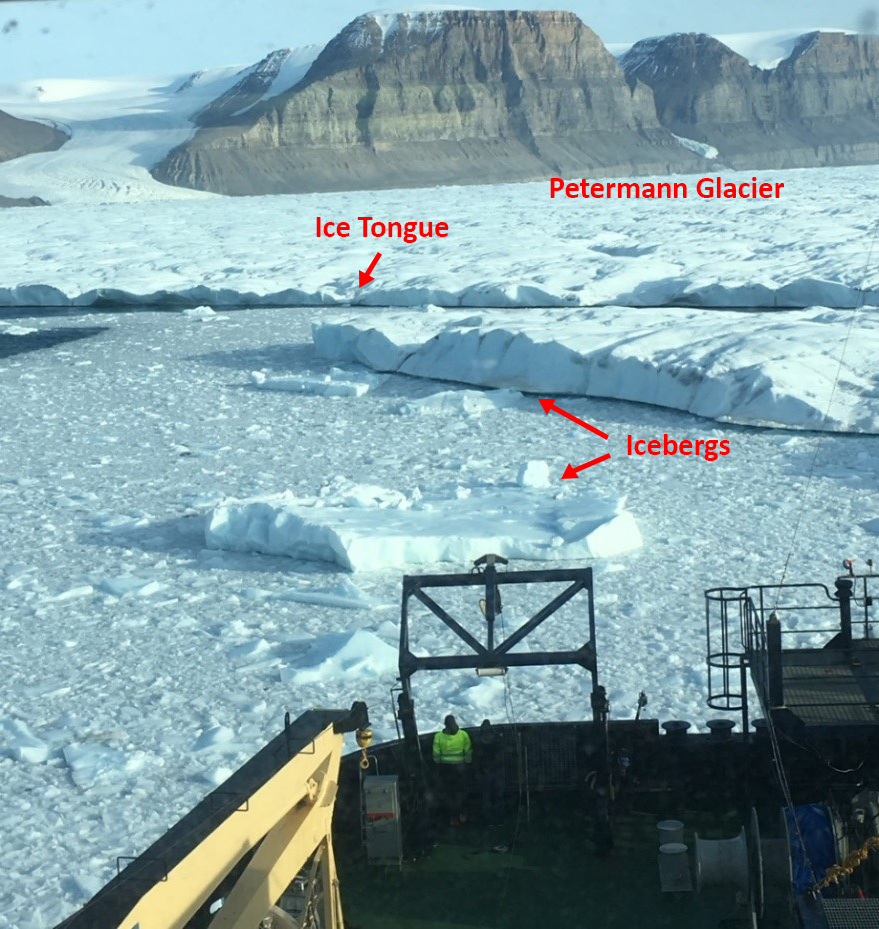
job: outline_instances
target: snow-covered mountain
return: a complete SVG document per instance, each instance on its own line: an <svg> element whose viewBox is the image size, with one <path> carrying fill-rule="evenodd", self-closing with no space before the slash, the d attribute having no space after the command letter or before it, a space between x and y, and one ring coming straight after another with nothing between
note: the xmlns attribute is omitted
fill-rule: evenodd
<svg viewBox="0 0 879 929"><path fill-rule="evenodd" d="M807 28L801 27L792 29L751 32L717 34L712 37L748 61L751 65L766 70L774 69L780 62L789 57L802 36L815 33L853 34L850 30L815 26ZM607 47L616 57L621 58L637 44L643 53L672 36L666 35L642 39L636 43L608 43Z"/></svg>
<svg viewBox="0 0 879 929"><path fill-rule="evenodd" d="M58 128L71 138L59 148L0 163L0 196L25 197L36 195L51 203L94 202L190 198L207 195L158 183L148 171L172 149L192 135L198 122L212 112L241 113L265 97L285 91L298 81L319 51L317 47L276 51L255 65L242 68L238 66L186 75L96 80L49 79L0 86L0 109L15 116Z"/></svg>
<svg viewBox="0 0 879 929"><path fill-rule="evenodd" d="M879 102L879 38L828 30L752 33L718 37L677 35L645 40L628 49L614 46L623 68L574 14L527 14L443 9L436 11L366 14L353 21L325 46L275 50L255 64L184 75L108 80L37 80L0 87L0 110L68 141L56 150L44 150L0 163L0 204L35 196L51 203L193 198L218 193L284 192L447 183L493 183L567 173L576 176L878 162L879 126L871 116ZM0 123L0 144L8 132Z"/></svg>
<svg viewBox="0 0 879 929"><path fill-rule="evenodd" d="M554 11L448 10L360 15L328 43L298 86L231 124L205 128L154 168L154 175L164 182L227 194L296 193L309 191L507 182L540 179L561 173L612 175L696 171L705 166L703 159L681 145L658 124L651 94L644 84L629 85L621 68L596 34L573 13Z"/></svg>
<svg viewBox="0 0 879 929"><path fill-rule="evenodd" d="M285 92L298 83L308 70L318 51L318 47L307 47L302 49L282 49L273 51L255 65L240 72L240 79L233 85L192 116L192 121L200 126L226 123L244 115L255 105L266 98Z"/></svg>
<svg viewBox="0 0 879 929"><path fill-rule="evenodd" d="M879 162L879 127L873 117L879 97L879 38L834 32L733 37L731 41L775 70L760 69L722 42L707 35L675 35L636 43L617 63L595 34L571 12L442 11L360 15L329 42L297 87L241 118L203 130L157 165L153 175L168 183L222 193L249 194L460 183L497 183L559 176L696 172L705 169L709 150L718 163L745 170L761 167L801 167Z"/></svg>
<svg viewBox="0 0 879 929"><path fill-rule="evenodd" d="M659 124L677 135L715 148L720 163L744 170L879 162L879 125L874 117L879 96L879 37L815 31L797 36L787 34L762 45L739 36L732 39L747 55L708 35L694 33L673 35L638 42L619 59L629 79L648 85L653 92Z"/></svg>

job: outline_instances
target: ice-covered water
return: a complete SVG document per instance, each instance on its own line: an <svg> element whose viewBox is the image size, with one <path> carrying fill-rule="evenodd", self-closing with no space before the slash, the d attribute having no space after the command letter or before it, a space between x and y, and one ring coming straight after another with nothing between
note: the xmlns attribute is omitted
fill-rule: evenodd
<svg viewBox="0 0 879 929"><path fill-rule="evenodd" d="M703 588L778 579L802 510L787 579L832 578L842 557L875 554L877 436L789 432L722 424L687 413L616 400L559 397L558 404L610 434L607 443L558 415L545 415L536 397L390 373L383 378L352 362L318 358L310 331L340 311L306 308L187 315L179 312L23 312L2 316L2 344L40 336L41 349L7 353L0 367L0 654L5 678L0 694L0 779L8 798L0 860L0 928L43 929L75 909L114 872L115 856L137 854L279 729L284 711L367 700L379 739L395 733L388 690L394 681L401 566L395 562L350 574L325 563L207 548L206 519L222 501L289 492L301 500L348 492L351 500L429 498L437 487L459 487L461 495L522 490L550 507L567 463L579 464L606 450L613 457L563 487L570 500L624 499L644 542L638 549L595 560L599 664L615 715L631 716L641 688L657 717L706 720ZM506 716L502 683L462 672L416 679L418 719L430 730L451 710L466 724ZM575 670L532 669L507 675L516 719L575 718L589 714L586 682ZM725 458L627 456L626 436L729 441ZM302 384L368 384L370 388L327 395ZM424 625L419 645L441 647L441 632ZM546 629L550 645L569 644L569 629ZM527 605L509 604L507 623L523 618ZM379 320L371 308L352 321Z"/></svg>
<svg viewBox="0 0 879 929"><path fill-rule="evenodd" d="M562 565L592 563L595 571L599 667L615 716L631 716L642 688L653 716L706 721L703 588L777 580L790 552L787 580L832 579L842 558L874 556L879 524L875 302L879 302L875 214L878 167L760 172L760 179L785 183L782 198L774 201L550 199L548 183L229 199L155 183L147 168L192 132L191 114L241 77L234 68L180 80L30 82L0 89L3 110L65 123L74 136L64 148L0 165L0 193L44 196L57 206L3 211L0 306L67 308L0 312L0 783L7 797L0 860L0 929L46 929L77 908L114 873L116 856L136 855L279 730L284 712L367 700L378 739L395 734L389 691L395 679L401 572L448 569L484 545ZM415 693L421 726L432 730L450 710L466 725L496 719L582 718L590 713L585 677L569 669L519 669L503 682L466 673L418 676ZM449 223L449 236L410 242L360 237L358 218ZM628 437L706 448L728 443L729 455L628 455ZM582 644L582 616L565 612L535 645L552 649ZM779 33L759 47L746 35L734 46L768 66L791 39ZM607 442L539 406L541 396L607 432ZM316 217L352 223L352 238L316 238ZM444 630L419 621L417 649L445 648ZM505 597L506 623L522 621L534 605ZM607 452L611 458L563 483L562 472ZM448 607L479 625L479 607L462 596ZM359 290L356 278L381 250L373 284ZM96 309L137 304L138 313ZM726 181L753 176L719 170Z"/></svg>

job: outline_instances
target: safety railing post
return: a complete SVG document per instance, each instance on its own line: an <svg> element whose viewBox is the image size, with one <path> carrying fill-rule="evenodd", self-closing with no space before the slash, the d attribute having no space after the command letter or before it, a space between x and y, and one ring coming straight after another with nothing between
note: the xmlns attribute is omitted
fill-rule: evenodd
<svg viewBox="0 0 879 929"><path fill-rule="evenodd" d="M836 579L835 586L839 605L841 638L843 647L847 648L851 647L852 641L851 601L853 592L853 581L846 577Z"/></svg>
<svg viewBox="0 0 879 929"><path fill-rule="evenodd" d="M766 624L766 640L768 663L768 697L770 707L784 706L784 695L782 668L781 624L776 614L772 613Z"/></svg>

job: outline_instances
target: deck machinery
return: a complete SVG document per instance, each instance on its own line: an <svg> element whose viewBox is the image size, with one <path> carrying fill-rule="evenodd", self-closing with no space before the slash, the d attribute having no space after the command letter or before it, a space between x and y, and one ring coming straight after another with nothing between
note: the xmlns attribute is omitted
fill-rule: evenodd
<svg viewBox="0 0 879 929"><path fill-rule="evenodd" d="M879 641L872 637L874 573L856 574L851 564L834 583L715 588L705 592L709 706L724 714L697 733L687 721L640 718L647 696L639 695L634 719L613 718L598 673L592 569L509 570L503 557L478 558L471 572L403 577L398 685L393 690L398 739L372 746L366 705L356 702L348 711L312 710L286 725L278 736L139 857L118 863L119 874L62 927L70 929L510 929L545 926L855 929L879 926ZM430 748L432 734L418 731L412 677L426 671L500 677L523 666L583 669L586 683L570 696L575 721L495 722L503 741L504 825L488 825L479 816L479 776L471 781L470 822L454 830L438 814L441 804ZM359 751L342 757L344 733L353 733ZM552 670L549 686L571 685L572 675ZM504 610L522 592L524 608Z"/></svg>
<svg viewBox="0 0 879 929"><path fill-rule="evenodd" d="M878 581L870 559L867 573L856 573L852 561L842 562L846 573L836 578L831 589L823 583L798 583L716 588L705 592L708 651L709 706L724 712L740 712L745 741L750 738L749 677L763 716L753 722L753 741L762 747L763 760L769 759L787 811L785 822L791 849L792 901L800 925L808 927L879 927L879 801L879 639L875 639L872 586ZM799 818L788 811L799 809Z"/></svg>

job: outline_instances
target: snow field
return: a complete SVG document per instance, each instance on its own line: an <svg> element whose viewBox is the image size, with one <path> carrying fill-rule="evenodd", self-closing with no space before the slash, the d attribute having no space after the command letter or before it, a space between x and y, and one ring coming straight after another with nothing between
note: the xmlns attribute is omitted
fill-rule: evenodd
<svg viewBox="0 0 879 929"><path fill-rule="evenodd" d="M380 306L569 307L614 304L645 307L677 303L713 307L848 307L879 302L879 270L866 260L875 231L878 166L762 172L759 177L786 183L779 201L647 200L550 200L548 183L227 199L168 187L188 199L185 208L173 201L70 203L48 208L23 208L4 211L5 247L0 253L0 306L210 305L214 309L233 306L362 304ZM315 238L315 216L356 222L357 215L404 221L434 216L449 224L449 237L383 247L383 240ZM367 267L378 249L383 251L373 284L357 288L357 271ZM750 180L750 173L722 173L729 180ZM28 167L28 183L35 184L36 173Z"/></svg>
<svg viewBox="0 0 879 929"><path fill-rule="evenodd" d="M213 198L213 194L160 184L148 172L173 148L189 139L196 129L190 117L265 64L261 62L247 67L232 66L193 74L110 79L47 79L0 85L0 109L15 116L55 124L71 138L57 151L33 154L0 164L0 192L8 196L40 196L51 204L200 200ZM265 95L277 94L294 85L303 75L320 49L313 46L290 50Z"/></svg>
<svg viewBox="0 0 879 929"><path fill-rule="evenodd" d="M406 514L401 501L454 498L442 488L469 490L477 515L497 513L505 500L532 498L551 508L558 492L573 511L596 498L625 502L644 542L639 549L594 560L599 669L616 716L632 716L639 689L648 692L650 714L705 724L704 587L778 579L802 505L806 507L788 570L788 580L832 579L842 557L874 557L879 437L866 435L796 433L723 424L642 404L559 395L559 405L610 434L605 443L514 390L486 391L391 372L364 394L327 398L309 391L254 390L253 370L272 378L369 380L375 375L357 364L318 358L309 335L338 309L231 311L207 323L175 312L32 311L2 314L4 329L35 330L45 349L11 353L28 335L0 338L0 652L5 678L0 693L0 780L10 797L0 858L0 928L46 929L74 910L115 872L115 856L139 853L280 729L284 712L367 700L378 740L394 736L389 690L395 679L401 567L347 572L330 564L205 547L206 520L228 499L262 498L288 491L297 499L338 499L328 510ZM503 683L464 673L416 677L417 719L427 731L453 711L465 725L506 717ZM507 675L514 719L579 718L589 713L586 678L572 669L524 669ZM625 435L730 440L732 453L721 460L626 457ZM580 644L582 617L574 611L543 630L535 648ZM415 649L446 649L445 628L418 613ZM537 593L525 590L522 601L504 598L507 631L534 613ZM613 458L561 486L564 466L593 458L598 448ZM478 605L464 595L447 606L478 629Z"/></svg>

